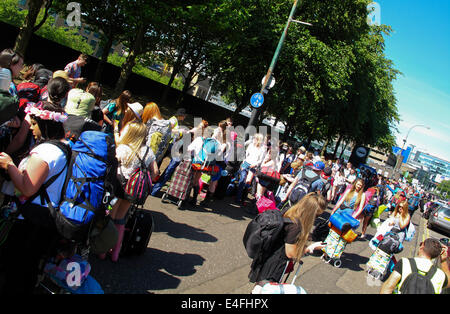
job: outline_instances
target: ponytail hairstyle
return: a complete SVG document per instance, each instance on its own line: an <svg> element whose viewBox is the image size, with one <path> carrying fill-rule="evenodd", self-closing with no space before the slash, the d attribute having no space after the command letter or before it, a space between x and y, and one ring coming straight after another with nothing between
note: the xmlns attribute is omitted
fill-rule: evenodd
<svg viewBox="0 0 450 314"><path fill-rule="evenodd" d="M56 77L49 80L47 87L49 100L53 103L53 104L61 106L62 99L66 98L66 97L71 88L70 84L63 78L61 77Z"/></svg>

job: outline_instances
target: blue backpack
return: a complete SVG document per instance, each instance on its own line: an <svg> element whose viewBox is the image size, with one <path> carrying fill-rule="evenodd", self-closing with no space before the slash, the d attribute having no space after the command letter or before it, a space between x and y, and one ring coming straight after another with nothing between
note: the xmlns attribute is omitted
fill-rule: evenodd
<svg viewBox="0 0 450 314"><path fill-rule="evenodd" d="M218 150L219 143L214 139L212 138L207 138L203 140L202 150L201 148L200 152L194 157L193 162L193 164L197 164L201 165L202 168L214 166L216 162L216 153Z"/></svg>
<svg viewBox="0 0 450 314"><path fill-rule="evenodd" d="M105 216L110 195L112 197L114 188L113 182L116 177L118 164L115 154L115 147L114 140L105 133L97 131L84 131L71 148L71 154L68 165L68 169L64 185L62 188L61 202L58 208L51 210L55 220L56 226L60 234L67 239L82 241L86 240L92 224Z"/></svg>

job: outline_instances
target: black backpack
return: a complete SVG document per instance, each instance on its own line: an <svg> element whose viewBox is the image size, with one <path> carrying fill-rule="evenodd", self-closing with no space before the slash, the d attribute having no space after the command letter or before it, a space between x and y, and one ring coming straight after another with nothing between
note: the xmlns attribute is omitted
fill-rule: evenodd
<svg viewBox="0 0 450 314"><path fill-rule="evenodd" d="M409 258L408 260L410 264L412 273L407 276L400 289L401 294L435 294L435 289L430 279L436 274L437 268L434 264L425 275L419 273L416 263L414 258Z"/></svg>
<svg viewBox="0 0 450 314"><path fill-rule="evenodd" d="M310 167L306 167L302 169L300 179L296 186L294 187L289 196L289 201L293 204L297 203L299 201L308 193L309 193L312 183L319 179L320 179L320 175L316 174Z"/></svg>
<svg viewBox="0 0 450 314"><path fill-rule="evenodd" d="M264 261L272 252L279 240L283 230L284 224L289 219L283 217L283 213L278 210L267 210L257 215L248 225L244 234L243 243L249 257L258 261Z"/></svg>
<svg viewBox="0 0 450 314"><path fill-rule="evenodd" d="M330 190L331 186L331 178L330 178L326 180L325 179L321 179L324 183L320 191L322 196L326 199L327 197L328 191Z"/></svg>
<svg viewBox="0 0 450 314"><path fill-rule="evenodd" d="M400 241L400 237L398 233L401 231L393 227L393 229L385 235L384 236L382 240L378 245L378 248L384 252L388 254L395 254L399 253L403 250L403 246L401 242Z"/></svg>

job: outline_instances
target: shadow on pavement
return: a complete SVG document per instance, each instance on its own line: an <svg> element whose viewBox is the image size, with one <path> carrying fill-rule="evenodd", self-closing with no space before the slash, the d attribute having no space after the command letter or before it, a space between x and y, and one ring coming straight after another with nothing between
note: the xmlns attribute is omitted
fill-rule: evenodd
<svg viewBox="0 0 450 314"><path fill-rule="evenodd" d="M217 242L217 238L209 234L203 232L204 230L185 224L176 222L167 217L165 214L155 211L151 211L155 222L155 227L154 232L164 232L168 235L174 238L183 238L196 241L205 242Z"/></svg>
<svg viewBox="0 0 450 314"><path fill-rule="evenodd" d="M202 201L202 197L198 197L198 201L196 206L186 205L185 210L189 211L200 212L210 212L225 216L230 218L234 220L244 220L248 218L252 219L257 215L252 213L248 208L252 205L245 206L241 206L237 204L233 203L233 197L225 197L224 199L218 200L215 199L204 206L198 204Z"/></svg>
<svg viewBox="0 0 450 314"><path fill-rule="evenodd" d="M148 248L144 254L140 256L126 257L121 257L117 263L113 263L109 259L101 260L95 257L90 257L90 263L92 267L91 274L100 284L107 294L140 294L153 293L150 291L157 290L176 289L179 285L181 281L177 276L190 276L196 273L195 267L202 265L205 259L199 255L195 254L182 254L171 252L167 252L151 248Z"/></svg>

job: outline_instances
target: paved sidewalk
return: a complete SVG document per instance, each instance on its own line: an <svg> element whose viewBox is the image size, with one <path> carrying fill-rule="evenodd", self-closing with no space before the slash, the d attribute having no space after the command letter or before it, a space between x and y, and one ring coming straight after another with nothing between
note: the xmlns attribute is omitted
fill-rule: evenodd
<svg viewBox="0 0 450 314"><path fill-rule="evenodd" d="M92 274L100 282L106 293L140 294L144 293L169 294L249 294L254 286L248 282L251 261L244 248L242 238L246 227L253 216L249 214L242 208L232 203L232 197L215 201L206 209L199 206L185 210L178 210L174 204L163 204L159 198L149 197L144 208L152 211L155 223L155 229L146 252L141 256L120 259L116 264L108 260L102 261L92 257ZM357 240L347 246L342 258L343 266L338 269L322 261L319 256L308 256L303 259L304 264L296 283L306 289L307 293L379 293L379 284L366 281L365 264L372 253L367 240ZM411 242L406 242L404 251L396 257L413 256L419 239L424 231L420 216L417 212L413 220L416 227L416 238ZM368 234L373 235L376 231L369 227Z"/></svg>

